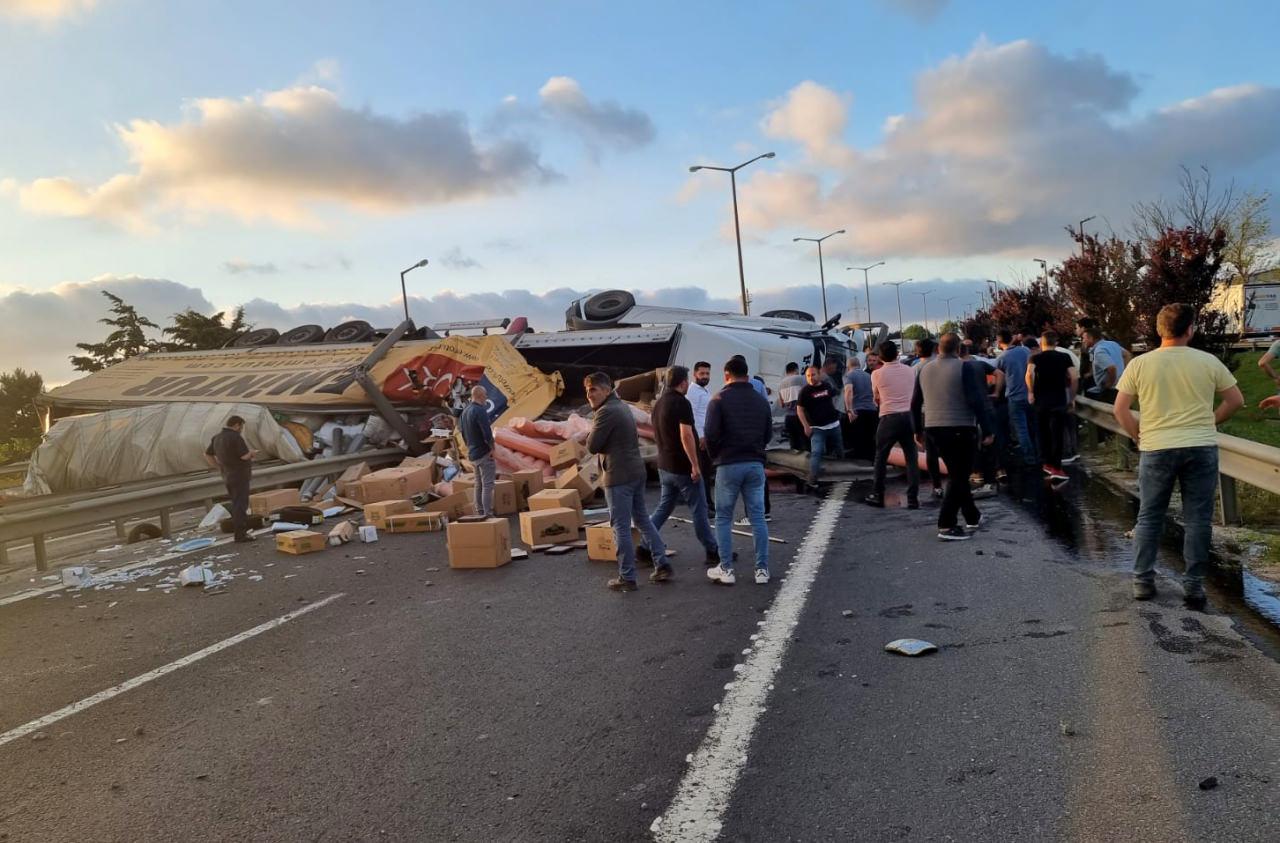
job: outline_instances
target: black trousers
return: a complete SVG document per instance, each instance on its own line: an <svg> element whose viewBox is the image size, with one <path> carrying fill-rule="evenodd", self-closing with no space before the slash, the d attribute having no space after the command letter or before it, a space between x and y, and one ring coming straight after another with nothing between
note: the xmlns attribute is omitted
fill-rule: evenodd
<svg viewBox="0 0 1280 843"><path fill-rule="evenodd" d="M248 514L251 476L247 473L242 476L238 475L224 476L224 480L229 498L228 504L235 537L243 537L248 534L249 524Z"/></svg>
<svg viewBox="0 0 1280 843"><path fill-rule="evenodd" d="M1037 402L1034 406L1036 416L1040 448L1043 464L1060 469L1062 465L1064 438L1066 434L1067 414L1065 407L1044 406Z"/></svg>
<svg viewBox="0 0 1280 843"><path fill-rule="evenodd" d="M894 445L900 446L905 458L908 477L908 501L918 500L919 480L918 452L914 436L914 427L910 412L890 413L878 418L878 426L875 435L876 447L874 471L874 494L883 499L887 469L887 461Z"/></svg>
<svg viewBox="0 0 1280 843"><path fill-rule="evenodd" d="M935 427L926 429L926 441L932 444L935 451L947 465L948 473L946 488L939 515L938 526L940 530L956 527L958 514L963 514L967 524L976 524L981 516L972 497L970 479L978 443L976 427L967 426L963 427Z"/></svg>
<svg viewBox="0 0 1280 843"><path fill-rule="evenodd" d="M715 508L714 497L714 484L715 470L707 449L700 444L697 450L699 465L699 470L701 474L709 512L714 512Z"/></svg>
<svg viewBox="0 0 1280 843"><path fill-rule="evenodd" d="M856 418L849 422L849 435L845 441L846 457L861 460L871 460L875 458L877 440L876 435L879 419L879 410L858 410Z"/></svg>
<svg viewBox="0 0 1280 843"><path fill-rule="evenodd" d="M932 486L936 489L943 486L942 476L940 470L938 449L927 435L925 441L926 467Z"/></svg>
<svg viewBox="0 0 1280 843"><path fill-rule="evenodd" d="M788 439L790 448L794 451L807 452L809 448L808 438L804 435L803 426L796 414L789 414L785 416L784 431Z"/></svg>

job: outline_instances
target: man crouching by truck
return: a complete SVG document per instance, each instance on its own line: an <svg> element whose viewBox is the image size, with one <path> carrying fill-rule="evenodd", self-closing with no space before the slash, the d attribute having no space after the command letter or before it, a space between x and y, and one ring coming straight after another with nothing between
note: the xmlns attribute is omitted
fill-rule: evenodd
<svg viewBox="0 0 1280 843"><path fill-rule="evenodd" d="M236 542L249 542L255 539L249 532L248 515L252 467L252 461L258 452L248 447L242 435L245 422L239 415L233 415L227 419L223 429L213 437L205 453L205 458L210 467L220 469L228 492L231 521Z"/></svg>
<svg viewBox="0 0 1280 843"><path fill-rule="evenodd" d="M640 453L636 423L630 408L618 398L608 375L597 371L583 379L587 397L593 410L591 430L586 443L587 452L602 456L603 483L615 540L619 570L618 578L608 580L607 587L616 591L635 591L637 549L632 540L631 525L640 529L645 546L639 551L653 560L655 567L649 579L655 583L667 582L675 573L666 559L666 548L648 513L645 499L646 469Z"/></svg>

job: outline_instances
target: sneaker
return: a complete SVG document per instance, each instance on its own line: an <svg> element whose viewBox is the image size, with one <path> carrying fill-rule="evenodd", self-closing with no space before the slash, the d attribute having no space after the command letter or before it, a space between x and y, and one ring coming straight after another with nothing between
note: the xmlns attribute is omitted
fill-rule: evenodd
<svg viewBox="0 0 1280 843"><path fill-rule="evenodd" d="M1079 454L1075 454L1067 457L1063 457L1061 461L1064 465L1071 464L1079 460L1080 456Z"/></svg>
<svg viewBox="0 0 1280 843"><path fill-rule="evenodd" d="M979 530L985 519L981 513L977 522L972 524L965 522L964 529L970 532L974 532Z"/></svg>
<svg viewBox="0 0 1280 843"><path fill-rule="evenodd" d="M916 510L920 509L920 503L918 498L909 498L907 502L907 508L910 510Z"/></svg>
<svg viewBox="0 0 1280 843"><path fill-rule="evenodd" d="M766 513L764 517L765 522L767 523L772 521L772 517L770 513Z"/></svg>
<svg viewBox="0 0 1280 843"><path fill-rule="evenodd" d="M671 581L674 577L674 569L668 565L663 565L658 567L650 574L649 579L650 583L663 583Z"/></svg>
<svg viewBox="0 0 1280 843"><path fill-rule="evenodd" d="M933 487L933 496L940 499L940 498L944 497L945 492L942 487Z"/></svg>
<svg viewBox="0 0 1280 843"><path fill-rule="evenodd" d="M739 527L751 527L751 522L747 517L743 517L734 521L732 525Z"/></svg>
<svg viewBox="0 0 1280 843"><path fill-rule="evenodd" d="M957 526L947 529L940 529L938 533L938 538L944 541L959 541L968 540L973 537L963 528Z"/></svg>
<svg viewBox="0 0 1280 843"><path fill-rule="evenodd" d="M976 499L988 498L997 495L997 490L994 484L982 484L972 490L972 497Z"/></svg>
<svg viewBox="0 0 1280 843"><path fill-rule="evenodd" d="M1143 580L1134 580L1132 588L1133 600L1143 601L1150 600L1157 596L1157 590L1154 582Z"/></svg>
<svg viewBox="0 0 1280 843"><path fill-rule="evenodd" d="M1061 481L1070 480L1069 476L1062 469L1046 466L1045 470L1048 476L1051 481Z"/></svg>
<svg viewBox="0 0 1280 843"><path fill-rule="evenodd" d="M635 546L636 561L637 565L643 567L652 567L654 563L654 558L650 549L642 545Z"/></svg>
<svg viewBox="0 0 1280 843"><path fill-rule="evenodd" d="M718 565L707 570L707 576L713 583L730 586L734 585L737 580L733 571L724 569L722 566Z"/></svg>
<svg viewBox="0 0 1280 843"><path fill-rule="evenodd" d="M1198 593L1188 593L1184 594L1183 602L1185 607L1194 611L1204 611L1207 605L1207 596L1202 592Z"/></svg>
<svg viewBox="0 0 1280 843"><path fill-rule="evenodd" d="M614 578L607 581L607 587L612 590L622 592L632 592L638 589L637 583L633 580L626 580L619 578Z"/></svg>
<svg viewBox="0 0 1280 843"><path fill-rule="evenodd" d="M1053 467L1047 464L1042 464L1041 469L1043 473L1047 476L1053 476L1056 471Z"/></svg>
<svg viewBox="0 0 1280 843"><path fill-rule="evenodd" d="M770 573L766 570L760 569L756 569L754 575L755 583L758 585L767 585L770 581Z"/></svg>
<svg viewBox="0 0 1280 843"><path fill-rule="evenodd" d="M877 508L884 508L885 504L883 499L880 495L870 494L863 498L863 502L867 505Z"/></svg>

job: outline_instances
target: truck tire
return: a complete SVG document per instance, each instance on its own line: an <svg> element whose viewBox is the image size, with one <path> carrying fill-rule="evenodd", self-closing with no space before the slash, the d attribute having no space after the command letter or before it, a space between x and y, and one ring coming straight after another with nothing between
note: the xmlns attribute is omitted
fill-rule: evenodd
<svg viewBox="0 0 1280 843"><path fill-rule="evenodd" d="M769 318L788 319L802 321L812 322L816 323L816 318L812 315L803 311L787 309L767 311L761 314L761 318Z"/></svg>
<svg viewBox="0 0 1280 843"><path fill-rule="evenodd" d="M324 334L323 341L327 343L357 343L372 340L375 331L368 322L361 320L354 320L342 323L330 329Z"/></svg>
<svg viewBox="0 0 1280 843"><path fill-rule="evenodd" d="M230 343L231 347L251 347L271 345L275 344L280 337L280 333L276 329L264 328L249 331L241 335Z"/></svg>
<svg viewBox="0 0 1280 843"><path fill-rule="evenodd" d="M587 320L595 322L613 322L635 306L636 302L634 297L630 292L622 290L611 290L595 294L587 298L583 303L582 308L583 314Z"/></svg>
<svg viewBox="0 0 1280 843"><path fill-rule="evenodd" d="M325 331L320 325L303 325L292 329L280 336L277 345L284 345L288 346L310 344L320 342L325 338Z"/></svg>

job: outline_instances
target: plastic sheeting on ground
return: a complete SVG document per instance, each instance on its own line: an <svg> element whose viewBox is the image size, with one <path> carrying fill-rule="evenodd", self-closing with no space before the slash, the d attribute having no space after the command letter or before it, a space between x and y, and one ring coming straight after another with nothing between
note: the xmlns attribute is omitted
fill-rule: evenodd
<svg viewBox="0 0 1280 843"><path fill-rule="evenodd" d="M276 422L267 408L252 404L173 403L114 410L102 413L64 418L55 423L31 457L24 492L33 495L91 489L106 485L156 478L207 469L203 454L213 436L219 432L230 415L238 415L245 419L244 436L250 448L261 451L260 458L299 462L305 458L295 438Z"/></svg>

